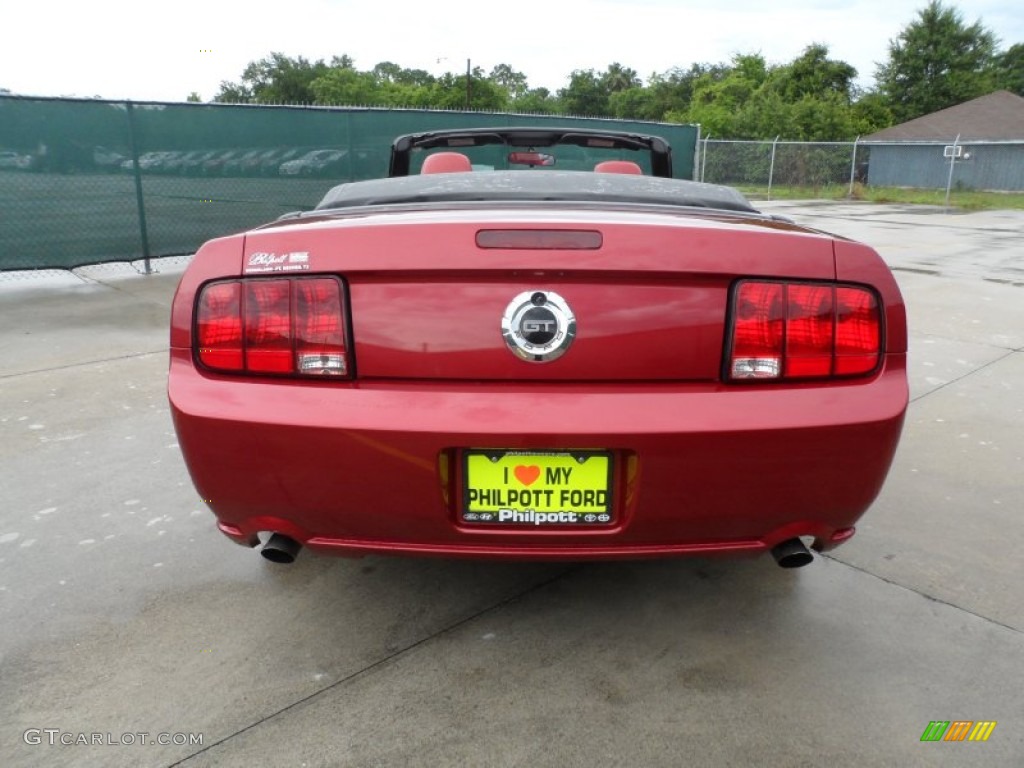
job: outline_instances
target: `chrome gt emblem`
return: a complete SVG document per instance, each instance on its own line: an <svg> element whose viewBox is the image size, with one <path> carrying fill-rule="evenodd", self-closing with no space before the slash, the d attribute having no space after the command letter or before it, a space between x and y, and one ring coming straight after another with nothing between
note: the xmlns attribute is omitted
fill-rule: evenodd
<svg viewBox="0 0 1024 768"><path fill-rule="evenodd" d="M576 336L576 320L566 301L559 295L550 291L529 291L517 295L508 305L502 318L502 335L508 347L517 357L530 362L546 362L558 359L569 347Z"/></svg>

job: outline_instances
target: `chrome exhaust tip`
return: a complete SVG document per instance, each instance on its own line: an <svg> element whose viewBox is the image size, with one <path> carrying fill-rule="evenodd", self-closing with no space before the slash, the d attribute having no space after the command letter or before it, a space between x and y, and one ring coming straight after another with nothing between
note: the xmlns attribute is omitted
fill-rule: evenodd
<svg viewBox="0 0 1024 768"><path fill-rule="evenodd" d="M813 556L800 539L794 538L782 542L772 548L771 553L777 564L783 568L797 568L805 566L813 561Z"/></svg>
<svg viewBox="0 0 1024 768"><path fill-rule="evenodd" d="M260 551L260 554L269 561L281 564L289 564L293 563L302 547L300 543L289 537L278 533L274 533Z"/></svg>

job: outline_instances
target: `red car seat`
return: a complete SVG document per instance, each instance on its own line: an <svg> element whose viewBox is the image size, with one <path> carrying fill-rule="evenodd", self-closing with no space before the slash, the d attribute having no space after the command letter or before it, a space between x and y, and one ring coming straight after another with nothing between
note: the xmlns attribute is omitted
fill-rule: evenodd
<svg viewBox="0 0 1024 768"><path fill-rule="evenodd" d="M472 170L471 162L466 155L456 152L438 152L427 157L424 161L420 173L423 174L469 172Z"/></svg>
<svg viewBox="0 0 1024 768"><path fill-rule="evenodd" d="M611 160L598 163L594 169L595 172L604 173L613 173L637 175L642 175L642 170L639 165L631 161Z"/></svg>

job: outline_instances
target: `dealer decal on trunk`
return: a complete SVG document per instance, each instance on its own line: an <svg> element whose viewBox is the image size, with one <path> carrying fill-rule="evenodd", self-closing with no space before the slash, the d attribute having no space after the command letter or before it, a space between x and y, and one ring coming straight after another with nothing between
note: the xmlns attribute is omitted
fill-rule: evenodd
<svg viewBox="0 0 1024 768"><path fill-rule="evenodd" d="M300 271L310 270L309 254L306 250L279 254L272 252L255 252L249 255L244 272L248 274Z"/></svg>

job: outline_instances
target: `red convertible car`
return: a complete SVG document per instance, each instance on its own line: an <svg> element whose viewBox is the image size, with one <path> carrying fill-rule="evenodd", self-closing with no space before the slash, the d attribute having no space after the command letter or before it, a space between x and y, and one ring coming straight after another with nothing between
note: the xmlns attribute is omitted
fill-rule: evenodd
<svg viewBox="0 0 1024 768"><path fill-rule="evenodd" d="M183 276L172 306L169 395L180 444L195 486L227 536L277 562L292 562L301 547L346 556L376 553L527 559L599 559L771 552L782 567L800 566L848 539L883 484L898 443L908 399L905 306L890 271L872 248L760 213L733 189L672 178L671 151L660 138L592 131L498 129L420 134L395 140L389 177L343 184L330 191L316 209L204 244Z"/></svg>

